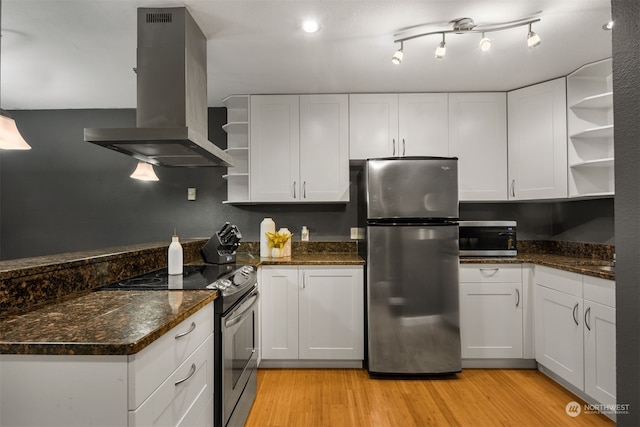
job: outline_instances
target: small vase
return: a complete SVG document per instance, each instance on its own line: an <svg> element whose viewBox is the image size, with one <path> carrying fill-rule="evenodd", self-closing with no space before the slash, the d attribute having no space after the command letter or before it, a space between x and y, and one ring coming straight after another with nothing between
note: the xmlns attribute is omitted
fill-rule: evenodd
<svg viewBox="0 0 640 427"><path fill-rule="evenodd" d="M274 258L279 258L283 256L282 253L283 252L281 248L272 248L271 251L271 257Z"/></svg>

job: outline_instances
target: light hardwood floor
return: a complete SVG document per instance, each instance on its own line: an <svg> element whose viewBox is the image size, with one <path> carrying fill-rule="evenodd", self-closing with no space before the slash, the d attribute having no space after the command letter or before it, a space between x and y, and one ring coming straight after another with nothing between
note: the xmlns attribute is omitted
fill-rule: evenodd
<svg viewBox="0 0 640 427"><path fill-rule="evenodd" d="M600 414L581 413L576 417L569 417L565 409L569 402L576 401L584 409L584 402L536 370L502 370L464 369L462 373L451 379L411 380L371 379L365 370L350 369L260 369L258 375L258 393L245 427L279 426L296 427L315 427L388 426L393 427L456 426L550 426L614 426L614 422Z"/></svg>

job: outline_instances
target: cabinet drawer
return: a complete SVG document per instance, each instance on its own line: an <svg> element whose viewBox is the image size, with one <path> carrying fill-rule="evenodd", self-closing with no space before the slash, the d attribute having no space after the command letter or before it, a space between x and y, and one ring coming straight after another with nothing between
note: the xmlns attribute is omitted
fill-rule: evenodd
<svg viewBox="0 0 640 427"><path fill-rule="evenodd" d="M180 366L195 349L202 344L213 331L213 303L206 306L185 320L148 346L139 353L129 356L128 371L129 379L129 409L134 410L173 372Z"/></svg>
<svg viewBox="0 0 640 427"><path fill-rule="evenodd" d="M522 281L522 266L519 264L515 265L501 264L470 264L468 265L461 265L460 270L460 282L477 283L484 283L488 282L501 283L515 282L520 284Z"/></svg>
<svg viewBox="0 0 640 427"><path fill-rule="evenodd" d="M599 303L610 307L615 308L615 281L584 275L583 278L583 285L584 299Z"/></svg>
<svg viewBox="0 0 640 427"><path fill-rule="evenodd" d="M204 411L207 404L213 399L213 337L211 333L208 338L160 385L142 405L134 411L129 411L129 426L178 426L187 415L199 415ZM211 405L208 409L211 413L211 420L213 416L213 409ZM209 424L204 422L203 426Z"/></svg>
<svg viewBox="0 0 640 427"><path fill-rule="evenodd" d="M539 266L535 266L535 283L542 286L575 296L579 297L583 297L582 278L580 274Z"/></svg>

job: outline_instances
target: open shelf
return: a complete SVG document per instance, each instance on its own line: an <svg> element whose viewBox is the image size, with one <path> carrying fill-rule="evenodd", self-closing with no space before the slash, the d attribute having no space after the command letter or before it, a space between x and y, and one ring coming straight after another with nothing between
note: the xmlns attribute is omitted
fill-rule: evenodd
<svg viewBox="0 0 640 427"><path fill-rule="evenodd" d="M247 133L248 131L248 123L247 121L244 121L240 122L230 122L223 125L222 128L225 132L229 133L234 132L243 133Z"/></svg>
<svg viewBox="0 0 640 427"><path fill-rule="evenodd" d="M587 161L579 162L574 163L570 165L571 168L575 168L598 167L613 167L614 163L614 158L613 157L609 158L597 159Z"/></svg>
<svg viewBox="0 0 640 427"><path fill-rule="evenodd" d="M606 138L613 137L614 133L614 129L613 125L607 125L585 129L581 131L574 134L570 135L571 138Z"/></svg>
<svg viewBox="0 0 640 427"><path fill-rule="evenodd" d="M605 109L613 107L613 92L605 92L607 93L598 94L586 97L577 102L570 107L576 109Z"/></svg>
<svg viewBox="0 0 640 427"><path fill-rule="evenodd" d="M567 99L569 106L567 113L568 135L568 172L569 197L576 198L609 197L614 194L614 141L612 67L611 58L585 65L567 76Z"/></svg>

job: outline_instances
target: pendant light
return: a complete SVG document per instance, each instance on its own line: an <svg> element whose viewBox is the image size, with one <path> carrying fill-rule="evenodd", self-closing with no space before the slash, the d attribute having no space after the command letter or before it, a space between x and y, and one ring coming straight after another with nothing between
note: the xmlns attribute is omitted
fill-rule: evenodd
<svg viewBox="0 0 640 427"><path fill-rule="evenodd" d="M155 172L152 165L143 161L139 161L135 170L130 176L131 178L143 181L160 181Z"/></svg>
<svg viewBox="0 0 640 427"><path fill-rule="evenodd" d="M29 150L31 148L21 135L15 122L7 112L0 108L0 149L7 150ZM1 14L2 4L0 0L0 25L1 23Z"/></svg>
<svg viewBox="0 0 640 427"><path fill-rule="evenodd" d="M30 150L31 148L21 135L15 122L4 110L0 109L0 149L7 150Z"/></svg>

